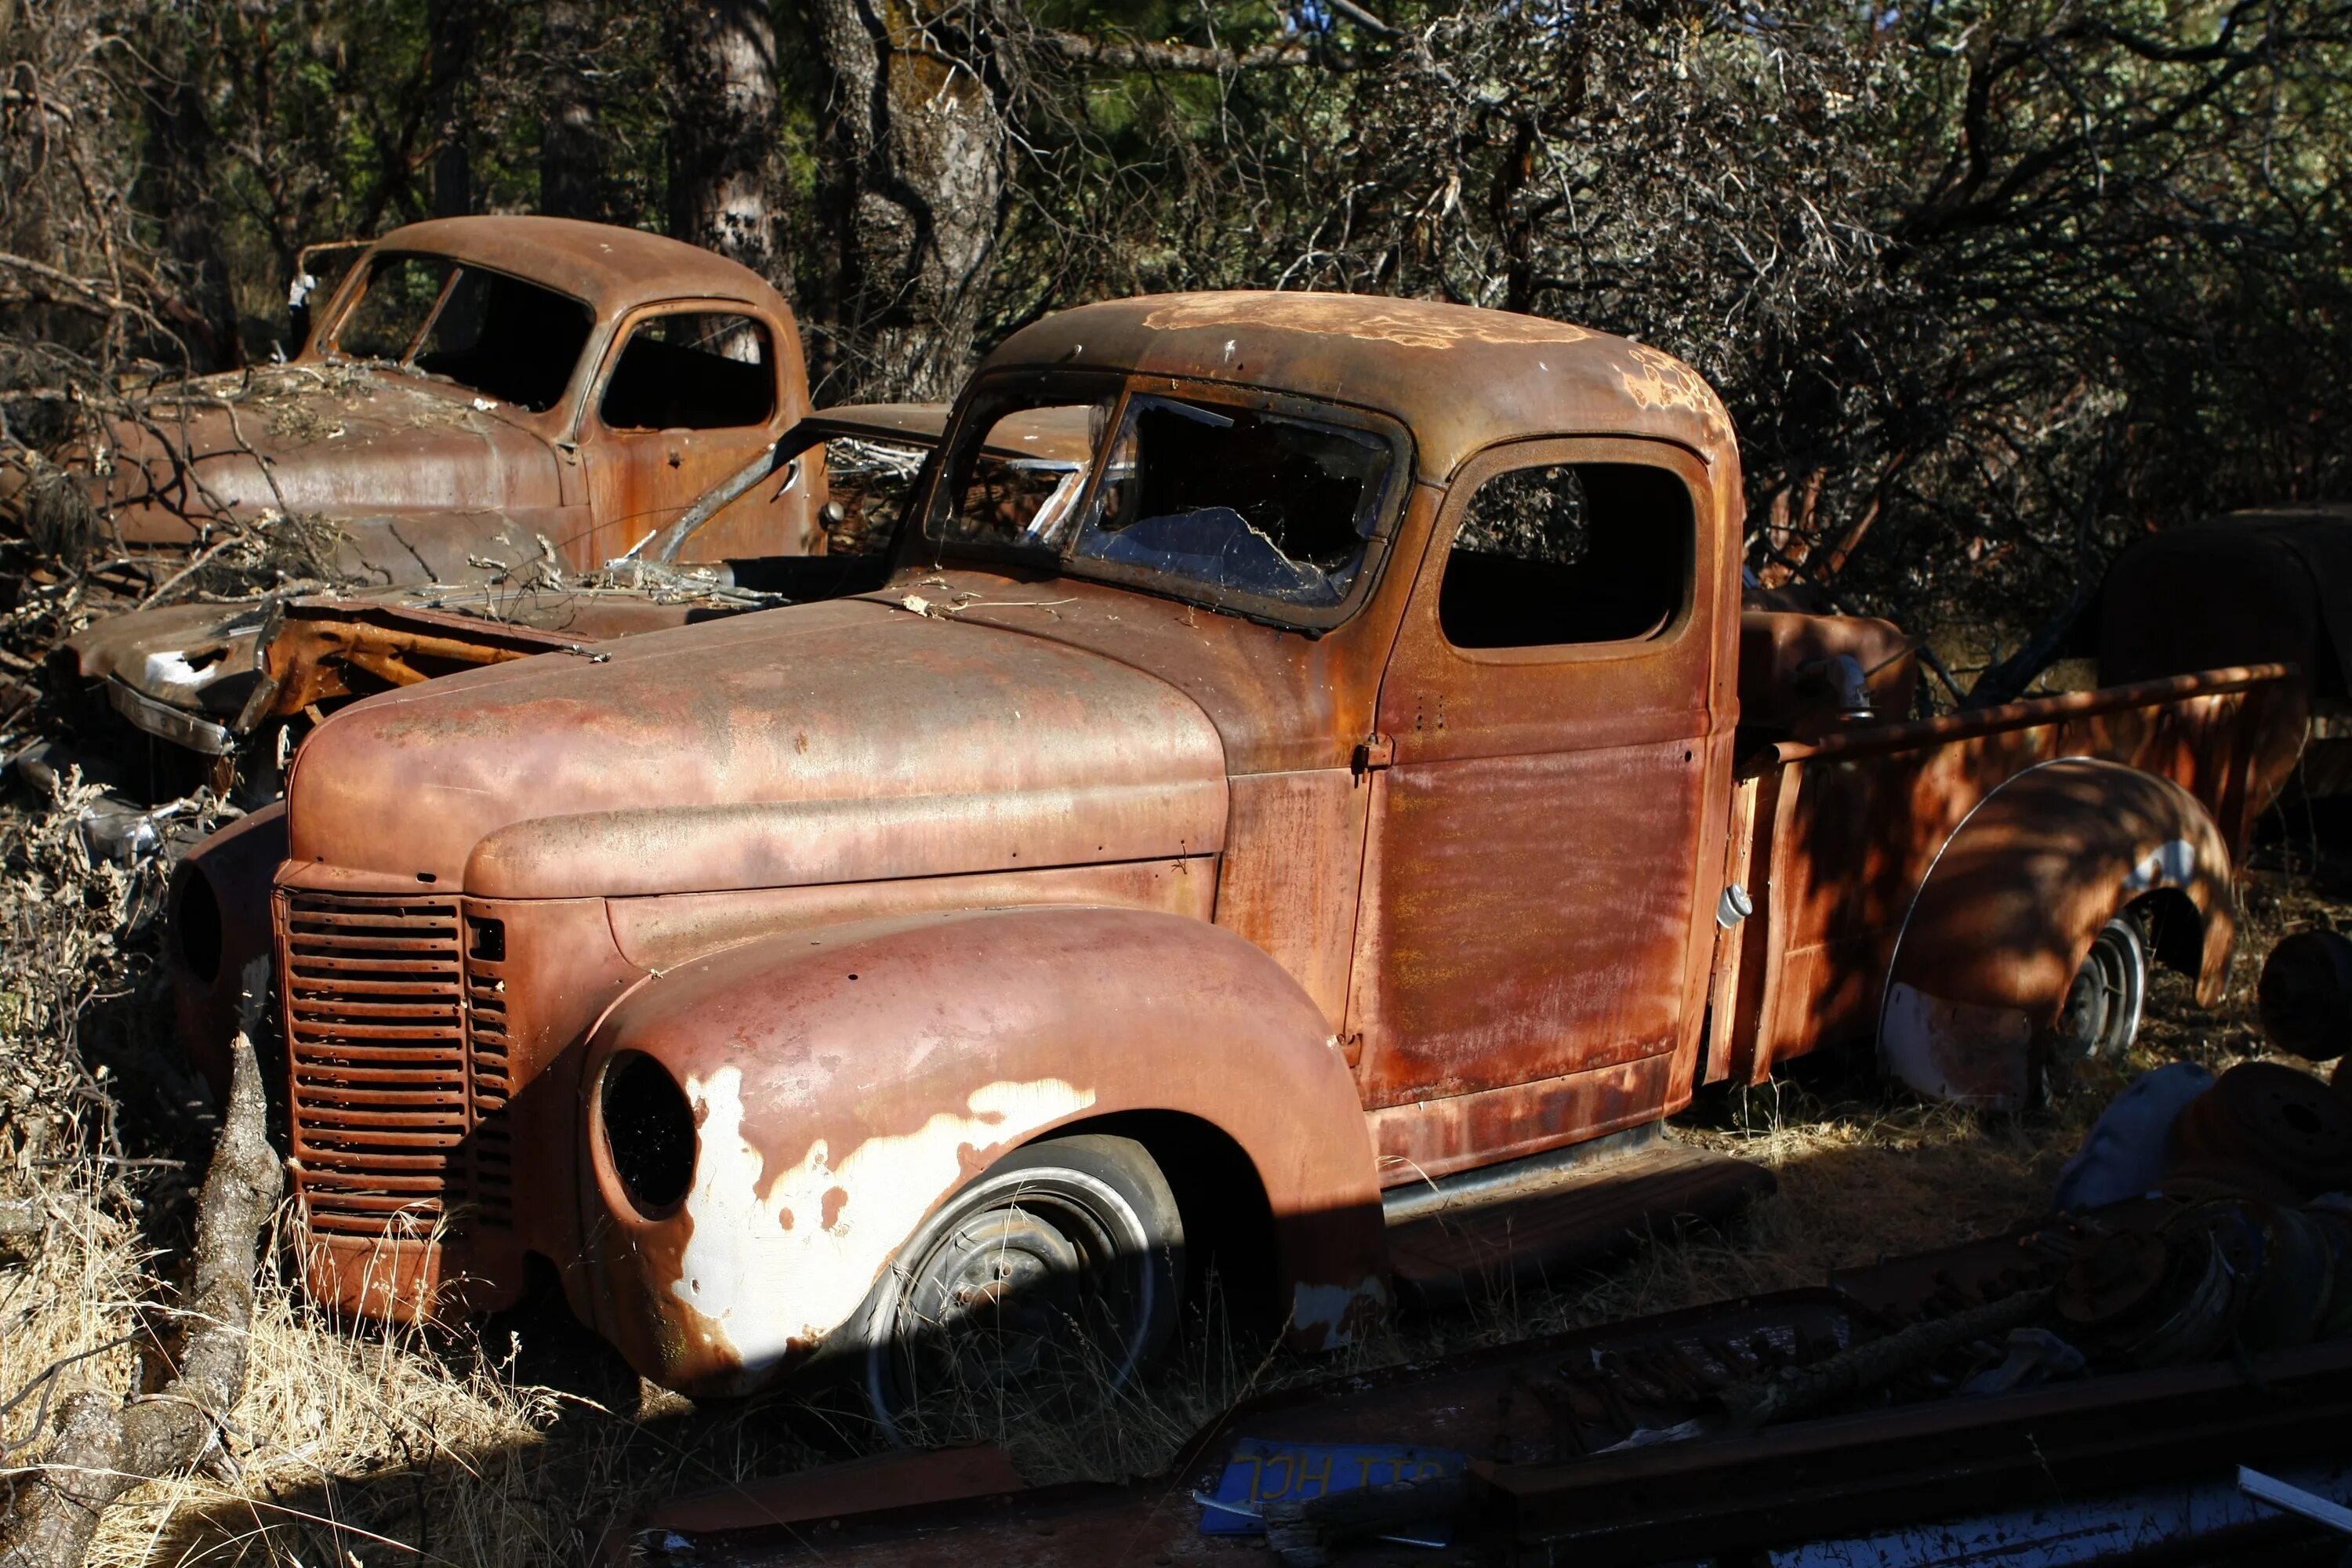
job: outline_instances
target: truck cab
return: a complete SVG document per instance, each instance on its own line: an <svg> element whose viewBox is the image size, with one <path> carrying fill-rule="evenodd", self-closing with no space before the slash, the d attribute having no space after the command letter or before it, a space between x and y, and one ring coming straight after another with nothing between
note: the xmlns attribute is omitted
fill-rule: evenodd
<svg viewBox="0 0 2352 1568"><path fill-rule="evenodd" d="M2218 987L2230 947L2230 856L2248 817L2267 670L2232 670L1944 721L1874 710L1864 652L1896 640L1872 623L1794 630L1742 617L1739 458L1730 419L1700 376L1662 352L1566 323L1412 300L1230 292L1113 301L1053 315L1008 339L964 391L878 591L631 637L601 659L525 658L354 703L317 728L293 766L274 911L310 1288L351 1310L404 1317L511 1301L534 1254L552 1265L573 1308L652 1378L695 1392L739 1392L798 1368L847 1362L886 1413L944 1381L1022 1379L1068 1355L1122 1378L1166 1340L1182 1286L1206 1256L1261 1260L1260 1301L1302 1346L1344 1343L1388 1302L1387 1218L1396 1195L1660 1121L1715 1080L1893 1025L1915 1088L1997 1101L2063 1031L2071 990L2111 921L2166 912L2158 953ZM1825 712L1791 699L1742 727L1742 636L1835 699ZM1085 431L1094 455L1075 478L979 460L1021 426ZM2001 851L2039 835L2005 881ZM2116 1048L2104 1012L2085 1048Z"/></svg>

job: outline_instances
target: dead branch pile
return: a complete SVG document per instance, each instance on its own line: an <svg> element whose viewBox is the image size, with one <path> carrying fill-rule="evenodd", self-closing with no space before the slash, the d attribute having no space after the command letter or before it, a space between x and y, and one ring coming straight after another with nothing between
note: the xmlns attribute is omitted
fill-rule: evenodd
<svg viewBox="0 0 2352 1568"><path fill-rule="evenodd" d="M92 1389L61 1403L54 1440L33 1472L17 1479L6 1525L0 1532L0 1568L79 1568L106 1507L134 1485L170 1475L212 1455L246 1387L257 1239L278 1204L283 1180L279 1162L268 1141L261 1077L249 1035L241 1032L233 1045L235 1079L228 1110L200 1200L193 1289L178 1316L193 1326L180 1352L178 1373L159 1393L121 1401Z"/></svg>

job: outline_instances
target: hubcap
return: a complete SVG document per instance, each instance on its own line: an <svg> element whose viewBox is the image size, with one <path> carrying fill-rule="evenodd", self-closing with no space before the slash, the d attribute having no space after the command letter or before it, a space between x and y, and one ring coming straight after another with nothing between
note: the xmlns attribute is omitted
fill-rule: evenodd
<svg viewBox="0 0 2352 1568"><path fill-rule="evenodd" d="M896 1347L891 1354L908 1395L918 1396L950 1386L981 1393L1070 1380L1122 1384L1143 1349L1139 1337L1150 1310L1138 1293L1150 1290L1142 1224L1115 1191L1077 1173L1027 1171L1001 1193L975 1194L972 1205L938 1235L908 1278L892 1317Z"/></svg>

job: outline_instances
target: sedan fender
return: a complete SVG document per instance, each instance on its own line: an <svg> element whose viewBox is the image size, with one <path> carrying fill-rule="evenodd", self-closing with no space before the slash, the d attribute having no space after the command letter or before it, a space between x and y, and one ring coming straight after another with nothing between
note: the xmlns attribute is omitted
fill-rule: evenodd
<svg viewBox="0 0 2352 1568"><path fill-rule="evenodd" d="M2078 756L2039 764L2011 778L1982 800L1945 845L1914 899L1898 939L1881 1013L1880 1047L1887 1068L1920 1095L2011 1107L2029 1098L2036 1040L2056 1023L2070 986L2102 927L2119 911L2163 889L2176 912L2186 903L2195 921L2175 920L2160 935L2158 956L2197 976L2200 1004L2211 1006L2222 994L2234 933L2234 896L2227 842L2206 809L2179 784L2121 764Z"/></svg>
<svg viewBox="0 0 2352 1568"><path fill-rule="evenodd" d="M574 1283L575 1300L641 1372L667 1385L702 1393L741 1392L814 1355L861 1349L862 1307L899 1248L938 1206L1008 1151L1059 1130L1127 1112L1168 1112L1213 1125L1254 1166L1272 1215L1276 1268L1295 1340L1313 1348L1340 1342L1385 1305L1385 1244L1371 1145L1349 1073L1326 1019L1297 982L1255 945L1207 923L1157 912L1066 907L963 912L793 932L735 947L648 979L616 1004L593 1032L585 1061L590 1174L583 1188L589 1277ZM681 1089L691 1125L665 1142L632 1085L663 1086L641 1060L650 1057ZM625 1171L670 1173L667 1191Z"/></svg>

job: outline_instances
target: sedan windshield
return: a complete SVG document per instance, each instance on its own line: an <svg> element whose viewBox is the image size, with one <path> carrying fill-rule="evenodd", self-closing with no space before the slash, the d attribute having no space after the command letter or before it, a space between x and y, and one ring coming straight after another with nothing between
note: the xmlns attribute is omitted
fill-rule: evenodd
<svg viewBox="0 0 2352 1568"><path fill-rule="evenodd" d="M395 363L536 413L560 401L586 345L594 320L586 304L520 279L427 255L389 255L373 258L364 289L335 330L332 351L347 357Z"/></svg>

